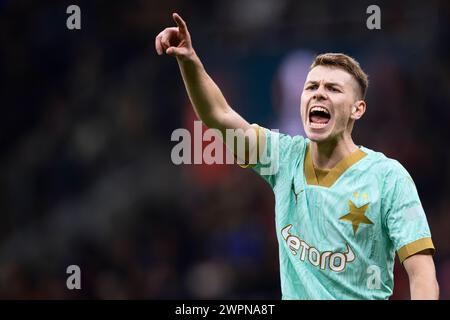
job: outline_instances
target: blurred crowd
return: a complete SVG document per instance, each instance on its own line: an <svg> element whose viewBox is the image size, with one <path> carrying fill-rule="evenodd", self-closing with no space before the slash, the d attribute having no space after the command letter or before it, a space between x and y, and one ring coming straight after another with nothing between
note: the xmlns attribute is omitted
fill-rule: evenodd
<svg viewBox="0 0 450 320"><path fill-rule="evenodd" d="M172 26L171 12L179 12L187 22L197 53L233 108L251 122L292 134L302 134L298 108L304 76L314 54L325 52L344 52L358 59L370 78L366 114L354 128L355 142L399 160L413 177L426 212L437 251L435 258L442 299L450 299L450 125L450 73L448 1L410 2L381 2L382 30L366 29L366 8L370 3L354 0L342 3L322 0L308 2L292 0L169 1L62 1L0 0L0 97L2 114L0 121L0 299L216 299L280 299L278 255L274 222L274 198L269 186L253 172L234 165L174 165L171 160L171 134L177 127L192 130L195 119L174 58L156 56L153 39L165 27ZM409 287L405 270L396 264L394 299L409 299ZM81 7L81 30L68 30L66 9L72 3ZM66 268L77 264L81 270L81 290L68 290Z"/></svg>

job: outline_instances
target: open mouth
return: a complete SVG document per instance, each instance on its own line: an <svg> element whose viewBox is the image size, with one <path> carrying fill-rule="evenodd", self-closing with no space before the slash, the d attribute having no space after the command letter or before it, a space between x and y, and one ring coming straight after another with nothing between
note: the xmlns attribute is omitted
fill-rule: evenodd
<svg viewBox="0 0 450 320"><path fill-rule="evenodd" d="M312 127L324 127L329 121L331 117L330 113L329 112L325 107L319 106L314 106L310 109L309 113L309 117L310 123Z"/></svg>

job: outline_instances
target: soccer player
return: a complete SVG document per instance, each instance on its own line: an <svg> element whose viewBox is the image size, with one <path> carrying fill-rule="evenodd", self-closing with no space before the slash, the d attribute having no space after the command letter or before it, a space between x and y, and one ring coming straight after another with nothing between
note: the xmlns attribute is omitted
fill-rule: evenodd
<svg viewBox="0 0 450 320"><path fill-rule="evenodd" d="M187 25L177 13L172 16L178 27L165 28L154 40L158 55L165 53L176 58L190 99L197 115L207 126L224 132L228 129L254 130L256 139L248 135L247 155L256 153L258 161L252 168L272 186L276 203L275 214L279 253L282 299L388 299L393 292L393 266L396 252L409 276L411 299L438 299L439 292L432 255L435 251L426 217L413 181L408 173L398 162L365 147L355 145L351 135L354 123L363 116L366 109L365 96L368 85L367 76L354 59L346 55L328 53L317 56L313 62L303 88L300 105L300 112L306 135L293 137L250 124L229 106L220 90L207 73L193 48ZM267 175L261 172L270 159L278 159L277 169Z"/></svg>

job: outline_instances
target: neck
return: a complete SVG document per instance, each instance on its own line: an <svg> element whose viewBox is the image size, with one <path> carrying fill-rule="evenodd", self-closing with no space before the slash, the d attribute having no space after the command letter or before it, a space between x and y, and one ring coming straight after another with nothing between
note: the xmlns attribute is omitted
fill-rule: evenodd
<svg viewBox="0 0 450 320"><path fill-rule="evenodd" d="M324 169L328 169L332 168L337 165L340 161L352 153L358 148L349 135L347 138L343 137L333 140L321 142L317 142L311 141L310 148L311 146L311 154L314 166L314 167Z"/></svg>

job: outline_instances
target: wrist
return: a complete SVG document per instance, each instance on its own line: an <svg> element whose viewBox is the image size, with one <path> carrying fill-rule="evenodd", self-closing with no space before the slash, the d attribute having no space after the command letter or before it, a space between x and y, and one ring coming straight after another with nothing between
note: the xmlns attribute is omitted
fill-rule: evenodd
<svg viewBox="0 0 450 320"><path fill-rule="evenodd" d="M201 62L199 58L194 50L192 50L192 51L190 54L181 56L177 56L176 58L179 64L186 65L201 65Z"/></svg>

